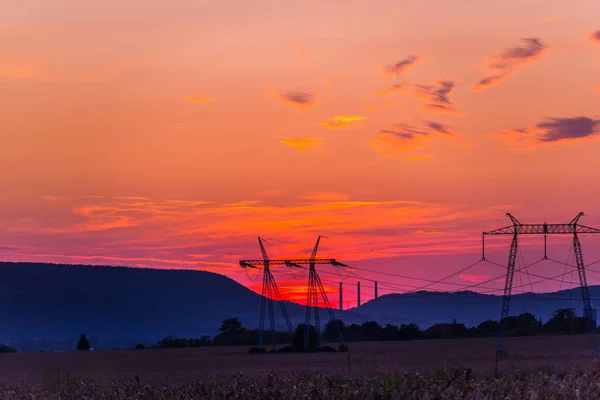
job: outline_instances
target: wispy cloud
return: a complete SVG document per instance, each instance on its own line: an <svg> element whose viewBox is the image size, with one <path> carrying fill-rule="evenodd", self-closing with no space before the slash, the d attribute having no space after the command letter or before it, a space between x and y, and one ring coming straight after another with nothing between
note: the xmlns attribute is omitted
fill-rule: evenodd
<svg viewBox="0 0 600 400"><path fill-rule="evenodd" d="M322 143L321 138L317 137L305 137L303 138L286 138L281 140L281 144L282 143L300 152L304 152L315 149L320 147Z"/></svg>
<svg viewBox="0 0 600 400"><path fill-rule="evenodd" d="M137 199L126 200L109 197L98 199L75 197L73 202L50 202L39 208L53 207L53 213L32 211L33 218L20 222L18 232L0 229L0 240L3 244L4 260L21 260L139 266L145 267L207 269L245 281L245 273L239 268L238 260L246 258L260 258L260 251L256 242L256 235L278 239L267 249L272 258L309 255L317 233L325 236L321 256L340 255L341 262L419 254L448 254L468 252L480 247L478 222L499 210L468 205L442 205L413 201L393 200L379 201L353 197L342 193L317 192L270 201L248 200L214 203L199 199L173 199L166 201L151 198L142 205ZM473 221L471 228L457 232L454 228L458 220L463 224Z"/></svg>
<svg viewBox="0 0 600 400"><path fill-rule="evenodd" d="M487 275L467 274L461 274L457 277L462 280L474 283L479 283L491 278L491 276Z"/></svg>
<svg viewBox="0 0 600 400"><path fill-rule="evenodd" d="M498 85L521 69L537 61L545 55L548 46L537 38L522 38L523 45L511 47L503 51L488 58L480 68L489 73L472 86L472 90L477 91Z"/></svg>
<svg viewBox="0 0 600 400"><path fill-rule="evenodd" d="M596 120L586 117L573 117L569 118L547 118L536 123L533 127L507 130L492 134L492 136L502 141L512 150L530 150L539 145L563 142L569 142L594 137L600 132L600 120Z"/></svg>
<svg viewBox="0 0 600 400"><path fill-rule="evenodd" d="M388 93L400 92L405 93L412 97L424 101L420 108L425 111L443 113L459 113L449 98L457 82L447 79L443 79L426 85L403 83L394 85L388 89ZM375 92L380 94L382 92Z"/></svg>
<svg viewBox="0 0 600 400"><path fill-rule="evenodd" d="M306 195L300 196L300 199L304 200L319 201L346 201L351 200L349 196L343 193L321 192L317 192Z"/></svg>
<svg viewBox="0 0 600 400"><path fill-rule="evenodd" d="M204 97L184 97L185 100L196 103L210 103L213 101L212 98L206 96Z"/></svg>
<svg viewBox="0 0 600 400"><path fill-rule="evenodd" d="M593 42L600 44L600 30L594 32L589 35L589 40L591 40Z"/></svg>
<svg viewBox="0 0 600 400"><path fill-rule="evenodd" d="M542 132L537 136L541 142L553 142L562 140L582 138L596 134L599 132L600 124L600 120L595 120L585 117L577 117L573 118L550 118L538 123L537 126Z"/></svg>
<svg viewBox="0 0 600 400"><path fill-rule="evenodd" d="M72 200L72 198L66 197L56 196L46 195L42 197L44 198L42 199L49 201L59 201L63 200L68 201Z"/></svg>
<svg viewBox="0 0 600 400"><path fill-rule="evenodd" d="M459 144L466 145L466 142L459 138L457 134L451 130L448 126L437 122L422 120L420 129L407 124L397 124L388 129L379 130L374 138L370 141L370 147L375 151L385 154L405 154L404 160L421 160L431 159L432 155L428 153L415 154L426 150L431 142L436 139L448 140Z"/></svg>
<svg viewBox="0 0 600 400"><path fill-rule="evenodd" d="M406 58L401 60L394 64L382 66L382 71L385 75L392 76L397 76L401 75L409 69L415 66L416 63L421 60L421 57L413 56L409 56Z"/></svg>
<svg viewBox="0 0 600 400"><path fill-rule="evenodd" d="M303 110L312 109L316 104L315 100L315 96L312 92L290 91L284 92L274 93L276 100L280 102L293 108Z"/></svg>
<svg viewBox="0 0 600 400"><path fill-rule="evenodd" d="M359 121L365 120L366 118L362 116L356 115L352 115L348 116L336 116L324 122L317 124L320 126L324 126L328 128L333 129L344 128L354 126L353 123Z"/></svg>

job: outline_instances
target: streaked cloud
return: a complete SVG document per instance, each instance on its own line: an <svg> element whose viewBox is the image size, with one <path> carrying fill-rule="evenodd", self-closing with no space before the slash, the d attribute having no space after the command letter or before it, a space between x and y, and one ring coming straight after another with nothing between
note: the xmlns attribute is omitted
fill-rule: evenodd
<svg viewBox="0 0 600 400"><path fill-rule="evenodd" d="M388 93L401 92L407 94L411 97L423 101L423 103L420 108L425 111L443 113L459 113L452 102L450 101L449 97L457 82L447 79L443 79L426 85L403 83L394 85L388 89Z"/></svg>
<svg viewBox="0 0 600 400"><path fill-rule="evenodd" d="M303 138L286 138L281 140L281 144L282 143L300 152L304 152L315 149L320 147L322 143L321 138L317 137L305 137Z"/></svg>
<svg viewBox="0 0 600 400"><path fill-rule="evenodd" d="M275 98L280 102L293 108L303 110L312 109L316 105L315 100L315 96L312 92L292 91L288 91L286 92L280 92L275 94Z"/></svg>
<svg viewBox="0 0 600 400"><path fill-rule="evenodd" d="M537 136L541 142L553 142L562 140L584 138L598 133L600 128L600 120L595 120L585 117L575 117L573 118L549 118L538 123L537 127L543 132Z"/></svg>
<svg viewBox="0 0 600 400"><path fill-rule="evenodd" d="M404 159L417 161L427 160L433 156L429 153L421 153L427 149L432 141L438 139L448 140L459 144L466 145L466 142L456 136L459 136L445 125L440 123L426 120L422 120L419 128L406 124L397 124L388 129L383 129L378 131L375 138L371 139L370 144L371 149L378 152L386 154L406 154ZM413 154L416 152L421 154Z"/></svg>
<svg viewBox="0 0 600 400"><path fill-rule="evenodd" d="M498 85L521 69L541 59L545 54L549 47L538 38L522 38L523 45L511 47L503 51L488 58L480 68L489 73L472 86L472 90L477 91Z"/></svg>
<svg viewBox="0 0 600 400"><path fill-rule="evenodd" d="M589 35L589 40L591 40L593 42L600 44L600 30L594 32Z"/></svg>
<svg viewBox="0 0 600 400"><path fill-rule="evenodd" d="M44 197L43 195L43 199L49 201L59 201L63 200L64 201L69 201L73 199L69 197L53 196L49 195L45 195Z"/></svg>
<svg viewBox="0 0 600 400"><path fill-rule="evenodd" d="M406 58L399 61L394 64L382 66L382 72L389 76L397 76L401 75L408 70L413 67L414 67L417 62L421 60L421 57L413 56L411 55Z"/></svg>
<svg viewBox="0 0 600 400"><path fill-rule="evenodd" d="M306 195L300 196L300 199L304 200L319 201L346 201L351 200L349 196L343 193L321 192L317 192Z"/></svg>
<svg viewBox="0 0 600 400"><path fill-rule="evenodd" d="M354 261L422 254L454 254L480 249L479 228L455 230L454 226L459 220L462 227L469 221L477 221L499 210L456 204L451 205L433 204L417 201L393 200L377 201L336 192L316 192L273 201L247 200L214 203L199 199L177 199L163 200L151 198L142 203L134 197L129 200L106 197L101 199L73 197L74 202L51 202L53 213L44 212L20 224L18 232L0 229L4 260L19 260L131 266L158 268L182 268L211 270L245 282L247 277L238 264L239 259L260 258L260 251L256 242L256 235L268 238L268 253L273 258L309 256L317 234L325 235L319 255L326 257L333 256L351 265ZM286 291L285 298L294 296Z"/></svg>
<svg viewBox="0 0 600 400"><path fill-rule="evenodd" d="M482 282L491 278L493 276L487 275L467 274L461 274L457 277L462 280L474 283L478 283Z"/></svg>
<svg viewBox="0 0 600 400"><path fill-rule="evenodd" d="M210 103L213 101L212 98L208 97L209 96L205 96L203 97L184 97L185 100L196 103Z"/></svg>
<svg viewBox="0 0 600 400"><path fill-rule="evenodd" d="M533 127L507 130L492 134L492 136L502 141L513 150L529 150L534 148L539 145L563 142L569 142L593 137L600 133L600 120L596 120L586 117L572 117L570 118L546 118L536 123Z"/></svg>
<svg viewBox="0 0 600 400"><path fill-rule="evenodd" d="M326 127L332 129L347 128L345 127L357 126L352 124L355 122L365 120L366 118L362 116L356 115L351 115L349 116L336 116L324 122L319 123L317 125Z"/></svg>
<svg viewBox="0 0 600 400"><path fill-rule="evenodd" d="M545 17L541 19L541 22L548 23L559 21L561 19L554 17Z"/></svg>

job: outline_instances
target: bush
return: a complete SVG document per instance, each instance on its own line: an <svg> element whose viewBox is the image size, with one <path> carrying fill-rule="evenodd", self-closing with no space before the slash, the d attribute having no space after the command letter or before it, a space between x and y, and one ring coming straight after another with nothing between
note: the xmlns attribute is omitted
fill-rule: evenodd
<svg viewBox="0 0 600 400"><path fill-rule="evenodd" d="M348 352L349 350L348 346L345 344L340 344L338 347L338 351L341 352Z"/></svg>
<svg viewBox="0 0 600 400"><path fill-rule="evenodd" d="M317 351L318 337L315 326L310 325L308 327L308 348L305 349L304 346L305 324L300 324L296 329L292 341L292 346L294 347L299 351Z"/></svg>
<svg viewBox="0 0 600 400"><path fill-rule="evenodd" d="M0 346L0 353L14 353L18 351L14 348L8 345L4 344L3 344L1 345Z"/></svg>
<svg viewBox="0 0 600 400"><path fill-rule="evenodd" d="M87 339L85 334L82 334L82 335L77 345L77 350L82 351L89 351L90 349L90 345L88 339Z"/></svg>
<svg viewBox="0 0 600 400"><path fill-rule="evenodd" d="M135 349L146 349L146 347L142 344L137 344L135 347Z"/></svg>
<svg viewBox="0 0 600 400"><path fill-rule="evenodd" d="M260 347L253 347L249 349L249 353L252 354L266 354L267 352L268 351L264 348Z"/></svg>

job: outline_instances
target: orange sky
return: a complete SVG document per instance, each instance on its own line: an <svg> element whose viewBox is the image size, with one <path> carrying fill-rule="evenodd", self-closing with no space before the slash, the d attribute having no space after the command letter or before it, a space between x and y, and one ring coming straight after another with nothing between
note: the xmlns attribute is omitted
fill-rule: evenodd
<svg viewBox="0 0 600 400"><path fill-rule="evenodd" d="M598 196L600 109L600 4L587 0L509 0L500 2L390 1L235 2L230 0L56 1L31 0L0 5L0 178L0 251L4 260L41 261L207 269L225 274L256 290L256 285L236 263L241 258L260 258L257 235L266 237L271 257L308 256L318 235L325 235L321 254L361 268L426 279L438 279L480 259L480 231L507 225L507 210L524 222L567 222L581 210L588 214L581 223L600 227ZM423 286L429 282L355 270L340 275L334 267L323 267L336 304L337 281L345 277L350 302L356 282L362 280L366 301L373 296L368 280L380 280L380 294ZM497 266L482 264L452 279L454 286L435 285L429 289L453 290L503 273ZM281 270L274 272L288 298L301 298L304 275ZM506 263L509 242L506 237L489 244L495 261ZM596 239L584 238L584 257L591 262L600 258ZM529 238L523 254L529 263L542 252ZM555 257L566 261L570 242L558 240ZM541 265L536 274L557 275L565 266ZM559 288L556 281L533 288L540 291ZM600 274L589 272L590 283L600 283ZM485 285L501 288L502 281Z"/></svg>

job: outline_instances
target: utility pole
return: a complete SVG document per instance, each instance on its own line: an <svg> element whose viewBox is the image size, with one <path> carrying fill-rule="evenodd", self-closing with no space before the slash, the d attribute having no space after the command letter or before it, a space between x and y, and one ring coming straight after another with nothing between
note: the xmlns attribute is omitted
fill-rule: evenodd
<svg viewBox="0 0 600 400"><path fill-rule="evenodd" d="M341 282L339 282L339 310L342 311L343 311L343 283Z"/></svg>
<svg viewBox="0 0 600 400"><path fill-rule="evenodd" d="M377 299L378 297L378 284L376 280L374 283L374 298Z"/></svg>
<svg viewBox="0 0 600 400"><path fill-rule="evenodd" d="M361 294L360 291L360 282L357 282L357 307L360 307L361 302L360 295Z"/></svg>

